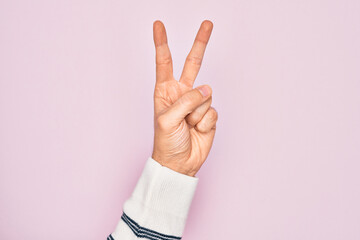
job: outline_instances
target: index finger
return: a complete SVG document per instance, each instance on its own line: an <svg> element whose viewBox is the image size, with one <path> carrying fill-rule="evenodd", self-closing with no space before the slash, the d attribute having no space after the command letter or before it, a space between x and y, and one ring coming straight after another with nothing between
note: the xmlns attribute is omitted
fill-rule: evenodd
<svg viewBox="0 0 360 240"><path fill-rule="evenodd" d="M200 69L204 54L205 50L211 34L213 28L213 24L210 20L206 20L202 22L195 39L191 50L186 59L182 73L180 78L180 82L192 87Z"/></svg>
<svg viewBox="0 0 360 240"><path fill-rule="evenodd" d="M156 83L164 82L173 78L173 70L171 53L170 52L167 41L167 37L165 27L164 25L161 21L157 20L153 23L153 35L154 43L156 51Z"/></svg>

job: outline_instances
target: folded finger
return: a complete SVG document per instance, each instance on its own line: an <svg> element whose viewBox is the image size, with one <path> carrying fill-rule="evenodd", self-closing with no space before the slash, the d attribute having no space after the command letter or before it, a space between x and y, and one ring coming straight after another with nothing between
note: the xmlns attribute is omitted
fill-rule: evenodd
<svg viewBox="0 0 360 240"><path fill-rule="evenodd" d="M209 99L198 107L188 115L187 114L186 118L185 118L188 124L193 127L194 126L202 119L210 107L212 102L212 97L209 98Z"/></svg>
<svg viewBox="0 0 360 240"><path fill-rule="evenodd" d="M195 129L199 131L200 132L206 133L216 127L216 123L218 118L218 114L214 107L210 107L209 109L201 120L200 122L195 125Z"/></svg>

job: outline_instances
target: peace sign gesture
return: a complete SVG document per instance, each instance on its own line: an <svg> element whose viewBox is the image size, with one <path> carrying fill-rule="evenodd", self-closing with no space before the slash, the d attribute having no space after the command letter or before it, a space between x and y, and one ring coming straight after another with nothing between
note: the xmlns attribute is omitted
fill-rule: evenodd
<svg viewBox="0 0 360 240"><path fill-rule="evenodd" d="M156 53L156 81L154 93L154 142L152 158L157 161L162 165L180 173L192 176L196 174L207 157L211 148L216 128L216 123L218 115L215 109L211 107L212 97L212 91L209 85L204 85L193 89L194 82L199 72L202 61L213 27L213 23L207 20L203 21L197 34L191 50L186 59L182 73L179 81L175 80L173 73L173 66L172 59L167 40L166 30L162 22L158 20L153 23L153 34Z"/></svg>

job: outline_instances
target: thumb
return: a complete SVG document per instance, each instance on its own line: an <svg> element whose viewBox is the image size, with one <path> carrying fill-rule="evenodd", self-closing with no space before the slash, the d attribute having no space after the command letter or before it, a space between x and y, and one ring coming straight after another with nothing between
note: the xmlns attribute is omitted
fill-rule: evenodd
<svg viewBox="0 0 360 240"><path fill-rule="evenodd" d="M167 119L168 123L173 126L181 123L182 120L190 113L203 103L211 96L212 92L212 90L210 86L206 85L202 85L198 87L187 92L179 98L176 102L172 104L169 108L164 114L165 115L166 115L165 119Z"/></svg>

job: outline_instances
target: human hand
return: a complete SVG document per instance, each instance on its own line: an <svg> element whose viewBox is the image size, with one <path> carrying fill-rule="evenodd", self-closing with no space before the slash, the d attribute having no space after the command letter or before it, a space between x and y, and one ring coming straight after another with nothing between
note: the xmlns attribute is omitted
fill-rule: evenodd
<svg viewBox="0 0 360 240"><path fill-rule="evenodd" d="M162 22L157 20L153 25L153 34L156 51L156 81L154 93L154 142L152 158L162 165L180 173L192 176L196 174L206 159L208 155L212 145L216 129L216 124L218 117L217 111L211 106L212 98L212 89L207 85L203 85L193 89L193 85L200 68L204 53L212 31L213 23L207 20L203 21L197 34L191 50L186 59L182 73L179 81L175 80L173 74L173 68L171 54L167 42L167 37L165 28Z"/></svg>

